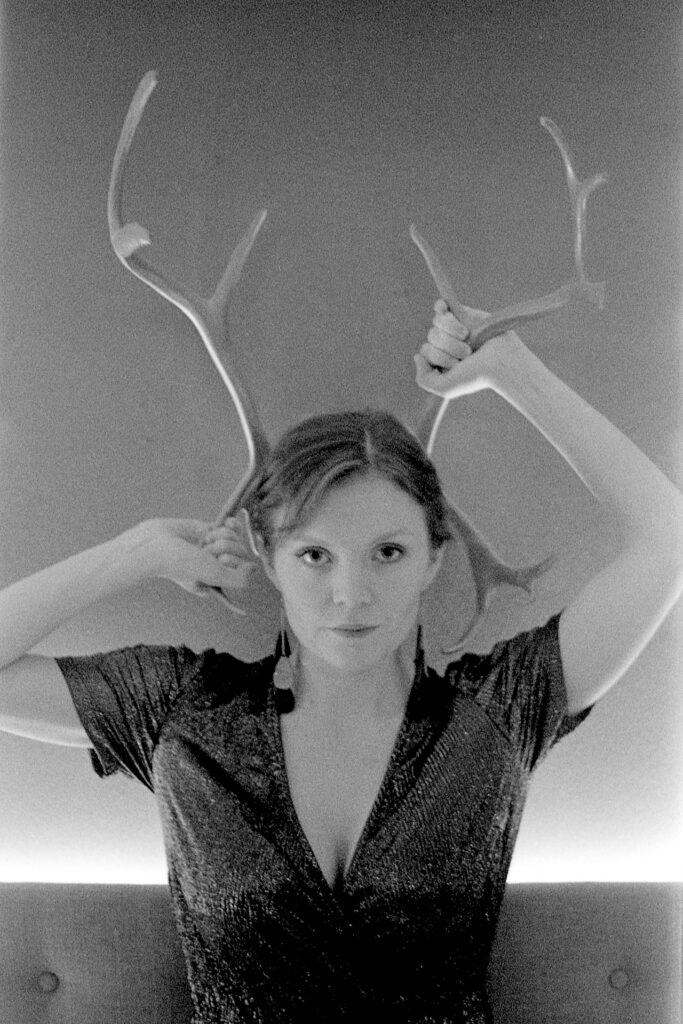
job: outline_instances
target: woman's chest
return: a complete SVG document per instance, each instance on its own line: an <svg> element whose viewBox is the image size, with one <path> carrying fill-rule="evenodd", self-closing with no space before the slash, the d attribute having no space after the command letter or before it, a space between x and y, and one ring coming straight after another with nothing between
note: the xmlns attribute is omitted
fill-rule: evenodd
<svg viewBox="0 0 683 1024"><path fill-rule="evenodd" d="M296 713L279 716L273 707L265 713L237 717L218 712L204 713L167 731L155 757L155 793L160 806L168 859L190 889L226 891L226 881L250 891L272 869L275 877L287 864L310 879L314 863L332 889L358 870L365 873L377 864L385 874L397 857L410 886L420 883L423 871L440 878L460 872L481 846L507 844L513 835L524 784L508 743L480 711L465 704L453 709L454 715L437 723L419 715L392 719L379 728L364 722L343 735L337 728L313 729L296 720Z"/></svg>
<svg viewBox="0 0 683 1024"><path fill-rule="evenodd" d="M374 726L366 725L361 729L340 731L320 728L301 722L282 719L282 740L289 792L301 828L329 885L334 886L346 873L377 799L389 767L401 724L400 716Z"/></svg>

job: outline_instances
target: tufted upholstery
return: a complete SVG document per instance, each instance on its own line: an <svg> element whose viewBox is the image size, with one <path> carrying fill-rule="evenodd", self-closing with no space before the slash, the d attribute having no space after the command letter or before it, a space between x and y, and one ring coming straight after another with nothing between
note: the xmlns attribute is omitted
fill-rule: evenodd
<svg viewBox="0 0 683 1024"><path fill-rule="evenodd" d="M516 885L508 887L491 970L491 988L496 1024L681 1024L681 886L672 884L609 884ZM10 1024L189 1024L191 1010L185 984L182 959L172 920L167 889L155 886L0 884L0 1023Z"/></svg>

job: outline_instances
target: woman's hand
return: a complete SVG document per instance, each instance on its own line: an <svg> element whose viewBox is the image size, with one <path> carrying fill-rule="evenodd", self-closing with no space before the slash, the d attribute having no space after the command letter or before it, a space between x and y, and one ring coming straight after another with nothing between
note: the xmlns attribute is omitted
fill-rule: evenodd
<svg viewBox="0 0 683 1024"><path fill-rule="evenodd" d="M229 518L221 527L193 519L152 519L139 524L131 532L151 575L170 579L194 595L205 596L216 588L228 591L245 587L250 570L260 563L249 547L243 525L238 518Z"/></svg>
<svg viewBox="0 0 683 1024"><path fill-rule="evenodd" d="M417 384L424 390L444 398L450 399L495 386L505 362L515 358L524 347L517 334L511 331L491 339L474 353L468 343L470 332L467 327L456 318L442 298L434 304L434 315L427 341L415 356ZM488 314L480 310L468 309L472 325L487 320Z"/></svg>
<svg viewBox="0 0 683 1024"><path fill-rule="evenodd" d="M0 671L22 657L61 625L96 602L108 599L151 578L169 578L194 595L204 596L216 589L231 591L245 586L250 569L260 563L248 544L245 524L232 518L220 527L193 519L150 519L131 528L111 539L69 557L5 588L0 595Z"/></svg>

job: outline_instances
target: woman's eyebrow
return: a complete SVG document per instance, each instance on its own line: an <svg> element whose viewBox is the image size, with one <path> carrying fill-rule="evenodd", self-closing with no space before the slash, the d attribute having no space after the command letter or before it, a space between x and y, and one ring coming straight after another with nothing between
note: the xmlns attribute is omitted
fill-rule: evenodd
<svg viewBox="0 0 683 1024"><path fill-rule="evenodd" d="M403 536L413 536L413 531L406 527L402 527L388 533L383 534L370 541L370 545L381 543ZM332 542L318 537L311 534L302 534L296 533L292 535L292 540L298 543L310 543L325 546Z"/></svg>

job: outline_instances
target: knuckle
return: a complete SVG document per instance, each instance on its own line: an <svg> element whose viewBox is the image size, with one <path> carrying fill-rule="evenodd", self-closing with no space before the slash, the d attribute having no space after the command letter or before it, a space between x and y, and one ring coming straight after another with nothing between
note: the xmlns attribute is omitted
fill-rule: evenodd
<svg viewBox="0 0 683 1024"><path fill-rule="evenodd" d="M424 347L426 356L431 360L438 359L445 359L452 358L452 354L447 344L442 343L440 345L436 342L443 342L439 336L433 339L430 338Z"/></svg>

